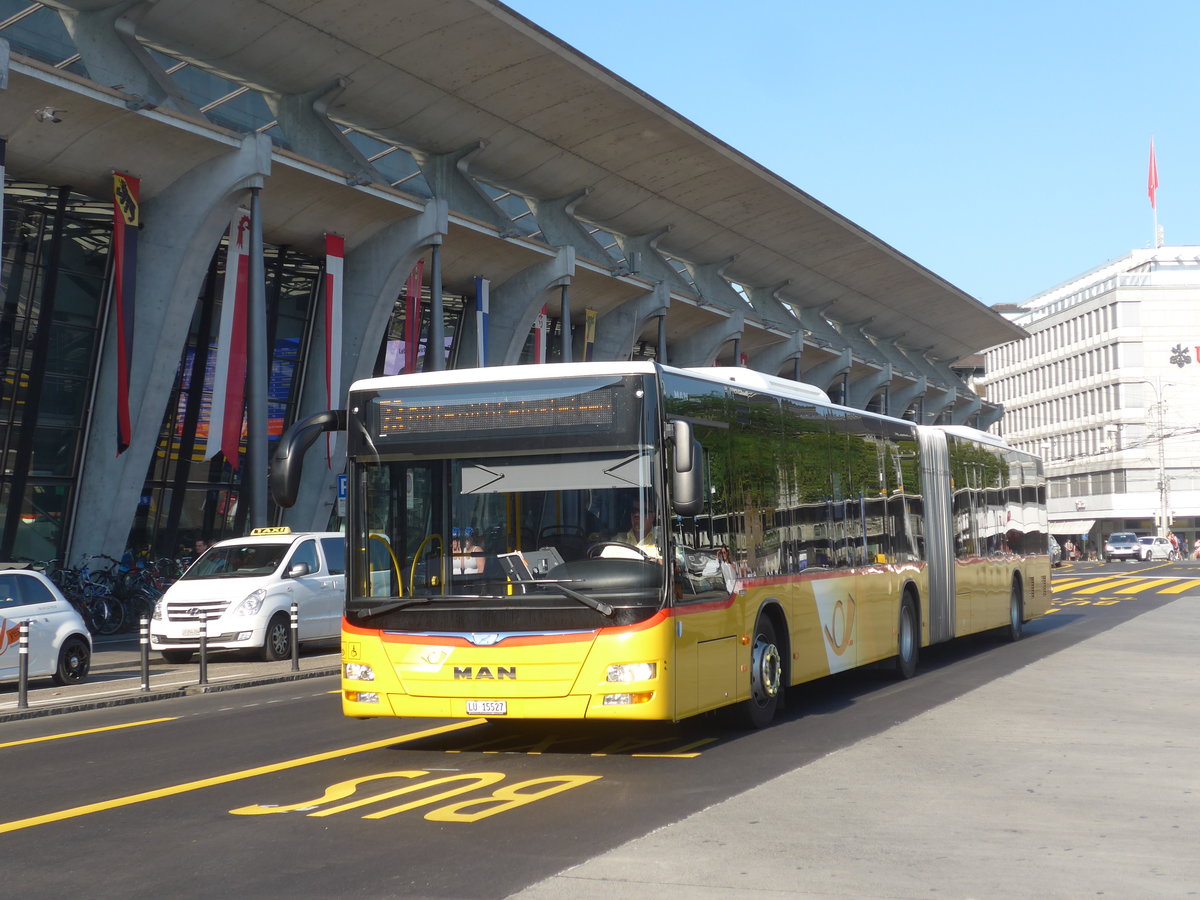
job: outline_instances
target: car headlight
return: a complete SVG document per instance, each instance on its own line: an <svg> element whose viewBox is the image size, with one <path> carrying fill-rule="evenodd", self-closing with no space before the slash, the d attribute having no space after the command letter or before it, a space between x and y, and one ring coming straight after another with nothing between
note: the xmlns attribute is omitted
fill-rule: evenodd
<svg viewBox="0 0 1200 900"><path fill-rule="evenodd" d="M161 598L155 602L152 614L152 619L160 622L163 618L163 602Z"/></svg>
<svg viewBox="0 0 1200 900"><path fill-rule="evenodd" d="M267 595L266 589L261 588L254 591L244 598L232 611L232 615L237 616L248 616L256 614L261 608Z"/></svg>

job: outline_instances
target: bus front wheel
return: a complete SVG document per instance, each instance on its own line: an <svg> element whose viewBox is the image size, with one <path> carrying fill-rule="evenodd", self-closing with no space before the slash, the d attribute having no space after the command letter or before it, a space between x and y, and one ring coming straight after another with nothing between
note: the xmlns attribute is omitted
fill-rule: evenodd
<svg viewBox="0 0 1200 900"><path fill-rule="evenodd" d="M778 707L782 686L783 666L773 623L767 616L760 616L755 628L755 634L751 649L750 674L750 697L742 703L742 718L747 726L758 730L768 726L774 718Z"/></svg>

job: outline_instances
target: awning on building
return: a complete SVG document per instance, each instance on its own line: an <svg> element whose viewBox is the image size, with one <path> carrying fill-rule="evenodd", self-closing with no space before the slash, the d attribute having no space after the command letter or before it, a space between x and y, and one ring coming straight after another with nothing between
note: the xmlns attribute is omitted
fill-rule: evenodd
<svg viewBox="0 0 1200 900"><path fill-rule="evenodd" d="M1094 519L1090 520L1078 520L1056 521L1050 522L1049 529L1050 533L1054 534L1085 535L1089 533L1095 523Z"/></svg>

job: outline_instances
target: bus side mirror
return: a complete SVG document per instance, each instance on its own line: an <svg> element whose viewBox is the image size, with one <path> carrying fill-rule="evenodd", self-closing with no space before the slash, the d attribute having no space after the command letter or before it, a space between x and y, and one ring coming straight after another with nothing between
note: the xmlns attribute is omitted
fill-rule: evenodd
<svg viewBox="0 0 1200 900"><path fill-rule="evenodd" d="M345 431L347 427L347 410L329 410L308 417L292 425L282 436L277 445L271 465L268 480L270 494L279 507L289 508L295 505L303 466L303 455L321 434L336 431Z"/></svg>
<svg viewBox="0 0 1200 900"><path fill-rule="evenodd" d="M673 457L671 477L672 499L672 508L675 513L682 516L695 516L703 510L703 480L701 460L702 449L698 441L694 440L691 423L679 420L671 423L672 433Z"/></svg>

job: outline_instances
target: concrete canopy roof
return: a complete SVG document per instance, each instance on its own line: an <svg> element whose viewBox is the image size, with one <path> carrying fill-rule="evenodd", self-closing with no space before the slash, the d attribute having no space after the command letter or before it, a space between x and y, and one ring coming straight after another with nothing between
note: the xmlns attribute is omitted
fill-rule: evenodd
<svg viewBox="0 0 1200 900"><path fill-rule="evenodd" d="M423 153L449 153L482 140L487 146L472 159L472 171L504 187L544 201L593 188L576 207L578 216L619 234L638 236L671 229L657 244L662 251L699 265L735 258L725 274L744 285L771 286L790 281L779 297L796 306L828 307L828 315L843 322L869 322L868 331L884 339L919 330L931 356L951 360L1025 334L1016 325L511 10L491 0L406 0L384 4L350 0L160 0L138 17L138 36L153 46L266 92L307 94L340 75L349 81L328 111L334 119ZM84 10L111 8L114 0L52 0L48 5Z"/></svg>

